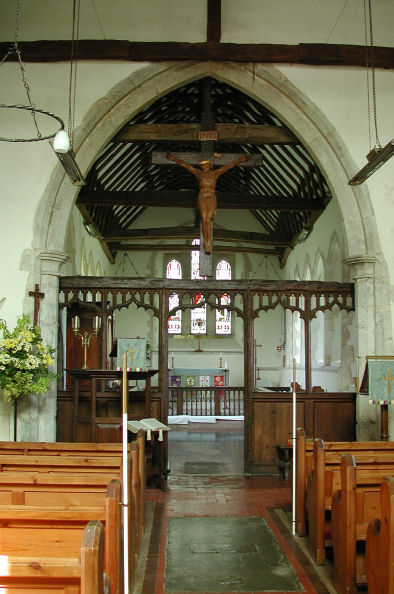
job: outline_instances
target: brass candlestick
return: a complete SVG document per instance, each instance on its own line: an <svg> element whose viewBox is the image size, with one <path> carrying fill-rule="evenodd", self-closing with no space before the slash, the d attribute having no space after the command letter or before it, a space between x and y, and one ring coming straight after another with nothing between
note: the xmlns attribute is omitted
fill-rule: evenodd
<svg viewBox="0 0 394 594"><path fill-rule="evenodd" d="M84 350L84 361L82 369L88 369L87 360L87 352L90 345L90 342L93 337L97 338L99 332L101 327L101 319L99 316L95 316L93 320L93 331L90 333L87 331L80 332L80 320L78 316L75 316L72 321L73 332L75 336L79 336L82 342L82 346Z"/></svg>

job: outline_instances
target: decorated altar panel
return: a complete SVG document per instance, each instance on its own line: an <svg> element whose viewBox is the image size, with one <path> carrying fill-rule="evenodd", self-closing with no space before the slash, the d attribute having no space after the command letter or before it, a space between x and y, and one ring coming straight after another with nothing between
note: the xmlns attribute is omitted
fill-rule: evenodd
<svg viewBox="0 0 394 594"><path fill-rule="evenodd" d="M169 387L179 387L198 388L229 386L229 370L222 368L171 368L169 371Z"/></svg>
<svg viewBox="0 0 394 594"><path fill-rule="evenodd" d="M116 357L116 368L121 368L123 364L123 356L126 351L127 355L127 367L133 369L146 369L150 367L151 357L150 345L146 338L136 337L138 338L120 338L115 340L113 349L110 354L110 357Z"/></svg>

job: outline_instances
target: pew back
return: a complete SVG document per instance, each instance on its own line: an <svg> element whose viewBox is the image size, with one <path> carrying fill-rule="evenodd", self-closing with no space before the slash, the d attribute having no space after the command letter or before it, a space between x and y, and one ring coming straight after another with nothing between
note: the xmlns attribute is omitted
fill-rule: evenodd
<svg viewBox="0 0 394 594"><path fill-rule="evenodd" d="M332 533L334 556L334 581L339 594L357 591L357 586L366 586L365 555L365 546L368 524L373 518L381 516L381 509L380 494L381 486L385 481L385 473L383 469L364 468L360 470L363 464L355 460L355 456L344 454L341 461L341 488L334 493L332 500ZM390 472L394 472L394 464L392 463Z"/></svg>
<svg viewBox="0 0 394 594"><path fill-rule="evenodd" d="M320 439L314 439L313 468L307 479L306 510L308 525L308 546L317 564L325 564L325 546L331 545L331 525L329 513L334 492L341 488L341 459L344 452L339 449L331 443L330 450L326 451L326 444ZM357 462L357 473L360 479L366 484L372 484L380 483L385 475L391 475L394 471L394 442L386 442L382 448L381 442L356 442L357 446L349 452ZM348 445L351 442L336 442Z"/></svg>
<svg viewBox="0 0 394 594"><path fill-rule="evenodd" d="M5 589L10 594L18 594L27 591L31 594L54 591L66 594L107 594L110 590L108 579L104 572L103 562L104 552L104 539L103 526L100 521L89 521L84 529L76 551L73 556L38 556L34 554L26 557L18 554L7 555L5 563L0 563L0 587Z"/></svg>
<svg viewBox="0 0 394 594"><path fill-rule="evenodd" d="M0 506L0 555L36 556L44 558L55 557L74 557L80 545L81 535L87 523L92 520L100 521L103 525L105 534L104 557L104 568L109 577L113 594L119 594L121 581L121 553L122 549L120 515L121 491L119 480L111 480L108 485L105 497L101 506L97 507L62 507L34 506L22 505Z"/></svg>
<svg viewBox="0 0 394 594"><path fill-rule="evenodd" d="M394 477L386 477L382 483L380 491L380 517L374 519L370 522L367 530L365 567L369 594L394 594Z"/></svg>

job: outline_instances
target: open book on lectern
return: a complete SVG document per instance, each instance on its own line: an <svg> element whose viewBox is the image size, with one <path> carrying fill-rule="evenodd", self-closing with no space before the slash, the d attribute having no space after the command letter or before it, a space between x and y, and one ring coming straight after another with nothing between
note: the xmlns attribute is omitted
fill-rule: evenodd
<svg viewBox="0 0 394 594"><path fill-rule="evenodd" d="M158 420L154 418L147 418L140 420L132 420L127 422L128 429L134 433L136 433L141 430L147 433L147 439L151 441L151 431L159 431L159 441L163 441L163 431L172 431L169 427L162 423Z"/></svg>

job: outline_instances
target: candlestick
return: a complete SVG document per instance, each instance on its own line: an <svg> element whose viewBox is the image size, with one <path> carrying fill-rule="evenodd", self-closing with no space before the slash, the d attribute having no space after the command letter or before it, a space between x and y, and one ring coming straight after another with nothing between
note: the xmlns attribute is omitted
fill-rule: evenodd
<svg viewBox="0 0 394 594"><path fill-rule="evenodd" d="M90 341L94 336L96 339L101 326L101 319L99 316L95 316L93 322L93 332L89 333L88 331L81 332L79 331L80 325L80 320L78 316L75 316L72 321L73 332L75 336L79 336L81 339L82 345L84 352L84 358L83 369L88 369L87 360L87 352L90 345Z"/></svg>
<svg viewBox="0 0 394 594"><path fill-rule="evenodd" d="M101 328L101 317L99 316L94 316L93 321L93 328L96 332L97 331Z"/></svg>
<svg viewBox="0 0 394 594"><path fill-rule="evenodd" d="M219 361L219 368L223 368L222 352L221 354L220 352Z"/></svg>

